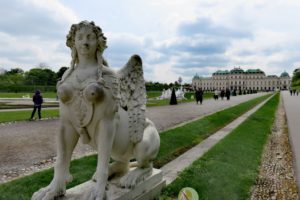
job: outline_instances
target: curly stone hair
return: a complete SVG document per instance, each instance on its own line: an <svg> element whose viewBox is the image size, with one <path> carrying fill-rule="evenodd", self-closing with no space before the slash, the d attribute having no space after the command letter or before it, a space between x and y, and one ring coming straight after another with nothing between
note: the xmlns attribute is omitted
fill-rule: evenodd
<svg viewBox="0 0 300 200"><path fill-rule="evenodd" d="M78 58L77 51L75 47L75 36L77 31L84 27L87 27L92 28L93 31L96 35L98 42L98 44L96 52L96 56L99 67L98 74L99 72L99 78L102 77L102 65L104 65L108 67L108 65L106 61L103 57L103 52L107 47L106 42L106 38L103 33L101 28L100 27L95 25L94 21L88 22L90 21L81 21L80 23L72 25L67 36L66 37L66 45L71 49L71 53L72 61L71 59L70 69L62 78L61 83L68 77L75 68L76 67L76 63L78 63Z"/></svg>
<svg viewBox="0 0 300 200"><path fill-rule="evenodd" d="M75 35L78 30L84 27L88 27L92 28L93 31L98 39L98 45L96 54L98 62L101 65L105 62L102 56L104 50L107 48L106 43L106 38L102 32L102 30L100 27L96 26L94 22L92 21L90 22L86 21L82 21L81 23L75 24L72 25L68 34L66 38L66 45L71 48L72 54L71 68L72 66L73 68L78 61L77 52L75 46Z"/></svg>

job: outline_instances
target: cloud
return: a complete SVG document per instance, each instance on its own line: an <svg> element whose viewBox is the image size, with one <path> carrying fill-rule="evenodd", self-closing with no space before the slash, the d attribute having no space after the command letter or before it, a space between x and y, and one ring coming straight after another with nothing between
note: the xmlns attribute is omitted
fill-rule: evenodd
<svg viewBox="0 0 300 200"><path fill-rule="evenodd" d="M190 0L188 4L183 0L155 0L151 1L137 0L132 0L128 3L112 1L102 2L96 1L84 2L64 0L9 0L1 0L0 12L3 16L0 21L0 67L22 67L25 71L43 62L57 70L61 66L68 66L71 58L70 51L65 44L65 38L71 24L87 19L93 20L103 28L105 35L108 39L108 48L104 51L104 56L112 68L118 69L124 65L133 54L139 54L143 60L145 76L148 80L167 82L174 82L180 75L187 83L196 73L205 76L219 69L230 69L237 66L248 68L261 68L267 73L280 74L283 68L289 72L300 63L299 52L300 41L298 37L300 29L296 22L299 16L300 3L292 0L280 0L273 2L267 0L239 1L205 0Z"/></svg>
<svg viewBox="0 0 300 200"><path fill-rule="evenodd" d="M137 54L141 56L144 61L144 59L146 54L145 51L145 43L144 38L125 33L114 34L112 33L107 33L108 40L107 42L108 48L104 51L104 56L107 60L110 66L111 66L117 69L124 66L132 55Z"/></svg>
<svg viewBox="0 0 300 200"><path fill-rule="evenodd" d="M221 40L218 38L213 38L205 36L198 35L194 36L190 36L192 37L185 36L181 37L177 37L170 43L163 44L159 47L155 49L161 52L172 54L178 53L187 52L191 54L201 54L205 55L212 54L217 54L224 53L229 45L229 42L226 40Z"/></svg>
<svg viewBox="0 0 300 200"><path fill-rule="evenodd" d="M67 27L73 22L77 20L76 15L70 10L65 7L56 0L48 1L40 0L42 1L34 0L5 0L1 2L0 12L2 13L2 16L8 16L9 20L5 17L1 17L0 22L2 32L17 36L32 36L49 39L56 38L66 33Z"/></svg>
<svg viewBox="0 0 300 200"><path fill-rule="evenodd" d="M236 28L226 27L226 26L214 23L213 21L207 18L198 18L197 20L180 24L178 28L178 34L181 35L185 36L189 35L193 36L194 35L201 34L213 37L219 37L217 38L223 37L228 39L233 38L249 38L252 36L251 32L235 27Z"/></svg>
<svg viewBox="0 0 300 200"><path fill-rule="evenodd" d="M0 45L5 48L0 49L0 65L6 68L21 67L26 71L42 62L46 63L51 66L55 66L56 70L61 66L67 64L70 56L64 44L66 35L72 22L78 19L74 13L63 5L57 0L50 1L26 0L5 0L1 2L0 11L3 17L0 20Z"/></svg>

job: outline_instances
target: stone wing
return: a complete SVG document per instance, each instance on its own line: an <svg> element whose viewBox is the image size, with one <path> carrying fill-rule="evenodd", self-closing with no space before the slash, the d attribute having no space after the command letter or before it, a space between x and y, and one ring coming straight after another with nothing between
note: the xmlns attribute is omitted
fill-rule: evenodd
<svg viewBox="0 0 300 200"><path fill-rule="evenodd" d="M146 100L146 96L145 81L143 76L142 59L137 55L133 55L122 69L118 71L119 80L120 88L120 104L123 109L127 110L129 117L129 128L130 138L133 143L137 143L141 141L143 137L143 133L145 128L145 122Z"/></svg>

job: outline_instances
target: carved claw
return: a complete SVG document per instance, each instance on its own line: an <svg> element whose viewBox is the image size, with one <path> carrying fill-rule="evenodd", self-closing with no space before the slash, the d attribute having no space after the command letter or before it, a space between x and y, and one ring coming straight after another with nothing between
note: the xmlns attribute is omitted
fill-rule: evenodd
<svg viewBox="0 0 300 200"><path fill-rule="evenodd" d="M52 200L57 197L62 196L64 195L66 191L65 187L62 187L55 184L50 184L50 185L44 188L42 188L38 191L34 193L31 199L32 200Z"/></svg>
<svg viewBox="0 0 300 200"><path fill-rule="evenodd" d="M99 187L101 188L97 187L97 183L95 187L93 187L92 191L87 194L84 199L91 200L103 200L107 199L107 196L105 190L103 191L102 192L101 187Z"/></svg>
<svg viewBox="0 0 300 200"><path fill-rule="evenodd" d="M121 187L126 188L133 188L147 177L151 174L152 168L143 168L145 169L139 168L137 168L129 172L124 176L120 179L120 183Z"/></svg>

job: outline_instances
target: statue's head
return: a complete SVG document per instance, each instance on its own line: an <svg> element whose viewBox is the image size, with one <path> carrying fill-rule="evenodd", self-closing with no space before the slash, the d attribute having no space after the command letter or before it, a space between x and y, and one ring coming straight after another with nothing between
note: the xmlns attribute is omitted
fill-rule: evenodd
<svg viewBox="0 0 300 200"><path fill-rule="evenodd" d="M91 22L85 21L83 21L77 24L73 24L70 29L69 33L67 36L66 45L71 48L71 49L75 47L75 38L76 32L82 28L91 28L96 35L96 36L98 40L98 46L97 50L103 53L104 49L107 47L106 44L106 38L103 33L100 27L95 25L95 24L92 20Z"/></svg>
<svg viewBox="0 0 300 200"><path fill-rule="evenodd" d="M105 62L104 61L102 57L103 51L107 48L106 43L106 38L103 33L100 27L95 25L96 24L92 21L90 22L86 21L82 21L81 23L75 24L72 25L68 34L66 38L66 45L71 48L72 54L72 58L71 67L74 67L75 63L79 62L78 61L77 51L75 47L75 40L76 32L81 29L90 29L95 33L97 40L98 43L96 53L96 58L98 61L100 63Z"/></svg>

